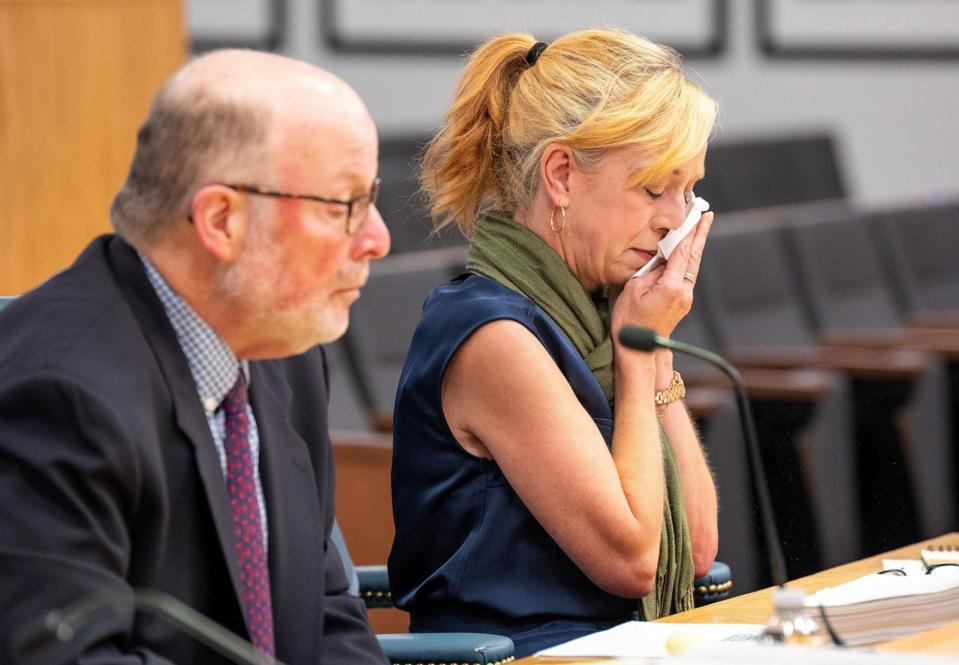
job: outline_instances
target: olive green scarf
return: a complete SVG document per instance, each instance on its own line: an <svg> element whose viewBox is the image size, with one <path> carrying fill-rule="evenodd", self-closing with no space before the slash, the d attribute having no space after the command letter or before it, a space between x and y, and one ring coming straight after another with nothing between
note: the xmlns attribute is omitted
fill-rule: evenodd
<svg viewBox="0 0 959 665"><path fill-rule="evenodd" d="M467 268L472 273L487 277L532 300L565 332L593 373L611 405L614 397L613 347L609 329L609 308L605 298L597 302L590 297L562 259L539 237L511 218L508 213L496 212L480 216L470 247ZM649 620L693 608L692 585L694 575L681 481L672 448L664 430L660 427L662 441L665 481L664 515L656 587L641 602L644 617Z"/></svg>

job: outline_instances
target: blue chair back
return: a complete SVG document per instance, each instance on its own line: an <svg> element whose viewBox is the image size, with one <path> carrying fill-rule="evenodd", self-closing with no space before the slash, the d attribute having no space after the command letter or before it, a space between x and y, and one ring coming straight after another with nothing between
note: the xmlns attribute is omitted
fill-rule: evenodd
<svg viewBox="0 0 959 665"><path fill-rule="evenodd" d="M348 594L358 597L360 594L360 586L356 570L351 558L340 528L338 522L334 521L333 529L331 534L331 538L340 555L348 583Z"/></svg>

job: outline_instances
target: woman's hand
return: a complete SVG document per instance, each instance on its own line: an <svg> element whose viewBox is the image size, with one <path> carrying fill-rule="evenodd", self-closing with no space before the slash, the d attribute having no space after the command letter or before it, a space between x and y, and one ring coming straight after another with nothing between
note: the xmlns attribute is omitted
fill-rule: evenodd
<svg viewBox="0 0 959 665"><path fill-rule="evenodd" d="M612 330L617 331L624 325L637 325L654 329L662 336L669 336L681 320L690 310L693 300L693 289L698 273L705 243L714 218L713 212L706 212L694 231L685 238L676 248L665 265L658 268L643 276L628 280L614 302L611 318Z"/></svg>
<svg viewBox="0 0 959 665"><path fill-rule="evenodd" d="M617 401L621 379L649 371L636 364L645 354L629 353L619 346L617 334L623 325L632 324L651 328L668 337L691 308L695 281L698 275L705 242L714 218L713 212L706 212L695 230L680 243L665 265L641 277L629 280L613 306L612 317L613 340L616 345ZM717 503L715 486L695 429L683 404L678 402L663 409L661 422L668 435L674 452L683 487L696 576L705 574L716 555L718 544ZM667 388L672 378L672 353L661 350L655 353L655 386L658 391Z"/></svg>

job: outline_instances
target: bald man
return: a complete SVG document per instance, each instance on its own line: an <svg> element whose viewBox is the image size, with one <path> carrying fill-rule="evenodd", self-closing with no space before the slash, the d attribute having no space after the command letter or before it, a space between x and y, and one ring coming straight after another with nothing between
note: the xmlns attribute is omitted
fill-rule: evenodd
<svg viewBox="0 0 959 665"><path fill-rule="evenodd" d="M322 343L333 341L347 329L349 308L367 279L369 262L387 255L390 237L377 210L377 132L357 93L333 75L301 62L263 53L222 51L194 60L161 89L140 132L130 174L110 209L116 234L95 239L72 265L0 313L0 660L14 663L17 649L44 663L209 663L228 662L152 613L133 613L130 590L147 588L171 595L242 636L264 653L293 664L385 662L359 600L346 594L347 582L330 534L333 521L333 466L326 419L328 385ZM75 635L65 644L22 643L25 629L48 611L93 598L113 610L74 615Z"/></svg>

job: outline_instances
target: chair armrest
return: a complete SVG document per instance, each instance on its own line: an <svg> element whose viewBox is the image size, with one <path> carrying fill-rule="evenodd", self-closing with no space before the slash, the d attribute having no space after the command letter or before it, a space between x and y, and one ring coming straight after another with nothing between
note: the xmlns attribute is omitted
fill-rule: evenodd
<svg viewBox="0 0 959 665"><path fill-rule="evenodd" d="M930 359L928 355L913 349L881 349L862 347L824 345L808 347L755 347L748 350L735 350L728 353L727 358L735 365L741 368L745 367L830 369L842 371L856 378L896 380L913 379L929 368Z"/></svg>
<svg viewBox="0 0 959 665"><path fill-rule="evenodd" d="M696 606L700 606L724 599L729 596L732 585L731 570L728 565L720 561L714 561L707 574L693 581L694 593L694 601Z"/></svg>
<svg viewBox="0 0 959 665"><path fill-rule="evenodd" d="M788 369L777 369L753 367L747 367L740 370L741 375L747 395L751 400L767 401L816 402L826 395L832 388L836 373L828 370L792 368ZM688 389L699 387L732 387L729 378L718 370L711 368L698 368L692 372L683 372L683 377Z"/></svg>
<svg viewBox="0 0 959 665"><path fill-rule="evenodd" d="M946 311L916 311L910 316L909 323L912 326L925 327L950 328L959 328L959 311L955 310L950 310Z"/></svg>
<svg viewBox="0 0 959 665"><path fill-rule="evenodd" d="M915 348L930 352L937 353L952 361L959 359L959 329L951 327L926 327L917 326L907 328L909 343Z"/></svg>
<svg viewBox="0 0 959 665"><path fill-rule="evenodd" d="M514 660L514 644L509 638L497 635L477 633L416 633L412 634L378 634L377 638L390 662L396 665L412 663L455 663L459 665L496 665Z"/></svg>
<svg viewBox="0 0 959 665"><path fill-rule="evenodd" d="M704 420L709 418L720 404L724 403L728 396L729 392L728 386L724 385L717 387L693 385L687 381L687 392L683 402L695 419Z"/></svg>
<svg viewBox="0 0 959 665"><path fill-rule="evenodd" d="M367 566L356 566L355 568L359 583L359 594L368 609L393 607L393 603L389 585L388 573L386 565L369 565Z"/></svg>
<svg viewBox="0 0 959 665"><path fill-rule="evenodd" d="M882 328L846 329L829 333L822 337L823 344L827 346L848 346L883 349L912 349L941 355L952 360L959 358L959 329L938 327Z"/></svg>

